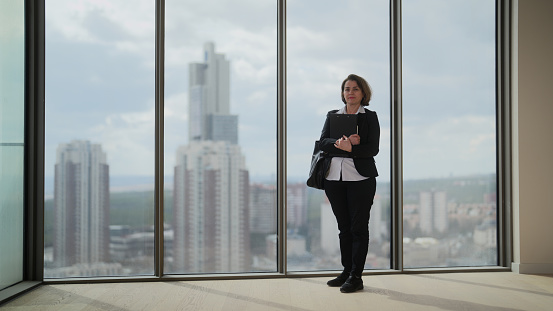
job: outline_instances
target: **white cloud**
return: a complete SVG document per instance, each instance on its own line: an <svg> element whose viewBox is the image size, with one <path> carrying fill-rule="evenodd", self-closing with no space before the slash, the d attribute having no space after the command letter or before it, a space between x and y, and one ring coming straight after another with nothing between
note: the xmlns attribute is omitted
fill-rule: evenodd
<svg viewBox="0 0 553 311"><path fill-rule="evenodd" d="M189 93L185 92L180 93L172 94L164 99L164 116L166 119L171 118L181 121L188 121L188 94Z"/></svg>
<svg viewBox="0 0 553 311"><path fill-rule="evenodd" d="M266 102L271 99L269 97L269 96L270 95L263 91L254 91L253 93L248 96L248 103L252 104L256 104L262 102Z"/></svg>
<svg viewBox="0 0 553 311"><path fill-rule="evenodd" d="M93 140L100 143L108 156L108 163L110 167L110 174L117 175L149 175L153 174L154 166L154 139L155 111L152 109L144 111L107 115L103 123L90 129L91 136L96 138Z"/></svg>
<svg viewBox="0 0 553 311"><path fill-rule="evenodd" d="M166 68L179 69L185 72L189 63L195 61L201 61L201 55L200 51L202 46L181 46L177 45L168 38L166 40L165 58L165 62Z"/></svg>
<svg viewBox="0 0 553 311"><path fill-rule="evenodd" d="M233 69L232 76L236 78L237 82L245 84L249 84L251 87L255 87L260 84L266 84L274 81L276 74L276 63L269 63L271 62L257 64L248 60L248 59L243 58L236 60L232 60L231 66Z"/></svg>
<svg viewBox="0 0 553 311"><path fill-rule="evenodd" d="M101 45L112 48L116 51L137 54L145 58L151 58L154 50L155 20L155 13L154 1L128 1L98 0L49 0L46 4L46 27L48 35L61 34L64 39L68 41Z"/></svg>
<svg viewBox="0 0 553 311"><path fill-rule="evenodd" d="M332 48L332 36L329 36L328 33L318 30L306 28L302 26L292 26L287 28L287 42L294 52L302 55L317 55L322 51L327 49Z"/></svg>

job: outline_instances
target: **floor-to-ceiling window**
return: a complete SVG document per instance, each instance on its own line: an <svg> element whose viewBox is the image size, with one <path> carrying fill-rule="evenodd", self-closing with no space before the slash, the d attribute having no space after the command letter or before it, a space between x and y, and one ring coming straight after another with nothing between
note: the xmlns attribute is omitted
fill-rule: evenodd
<svg viewBox="0 0 553 311"><path fill-rule="evenodd" d="M60 0L46 1L45 50L46 83L45 108L45 278L85 276L152 275L154 270L154 108L155 2L150 0L132 1L119 0L109 1L82 1Z"/></svg>
<svg viewBox="0 0 553 311"><path fill-rule="evenodd" d="M306 187L306 181L315 140L319 139L327 112L344 106L340 96L342 81L351 73L364 77L372 88L373 96L368 108L376 112L381 126L380 151L375 158L379 175L377 179L377 193L372 207L369 227L370 235L370 246L365 268L370 269L386 269L390 267L390 93L389 2L384 0L356 1L289 1L287 8L287 180L287 247L288 269L292 271L341 270L337 223L324 191Z"/></svg>
<svg viewBox="0 0 553 311"><path fill-rule="evenodd" d="M166 227L164 235L164 272L174 274L217 273L264 271L276 271L277 232L276 161L276 34L277 18L275 1L169 0L165 2L165 17L164 158L164 216Z"/></svg>
<svg viewBox="0 0 553 311"><path fill-rule="evenodd" d="M497 265L498 255L497 240L496 119L495 0L449 1L410 0L402 2L403 131L403 238L404 268Z"/></svg>
<svg viewBox="0 0 553 311"><path fill-rule="evenodd" d="M0 290L23 280L24 222L24 146L25 142L24 115L24 77L25 69L24 58L25 40L24 21L24 2L17 0L0 1L0 147L0 254Z"/></svg>
<svg viewBox="0 0 553 311"><path fill-rule="evenodd" d="M57 0L46 2L46 31L45 228L45 278L153 275L161 265L164 274L278 272L278 259L286 259L288 272L341 270L336 222L324 192L305 185L314 143L319 137L327 111L343 106L338 93L343 79L352 72L365 78L374 89L369 109L378 113L381 128L380 152L375 158L379 174L370 220L370 246L365 269L374 269L497 265L497 231L495 12L495 1L402 1L402 60L390 58L390 1L286 1L285 19L277 14L278 1L169 1L83 1ZM403 176L391 176L392 113L402 113L402 140ZM402 67L402 112L391 110L391 65ZM277 159L277 128L286 126L286 159ZM163 180L163 222L155 221L160 212L159 200L155 200L155 175ZM393 208L403 213L403 236L394 240ZM284 123L277 120L277 94L286 94L286 114ZM286 208L286 242L278 237L278 212ZM403 206L391 206L394 180L400 180ZM157 51L163 55L163 68L156 62L155 29L165 39ZM286 59L286 84L277 86L281 59ZM279 201L280 178L286 178L286 202ZM155 4L164 2L163 23L157 20ZM163 232L163 252L156 254L157 232ZM285 37L284 55L278 55L278 35ZM393 256L404 256L403 267L392 266ZM404 249L397 254L390 250L402 238ZM162 152L162 170L156 170L155 156ZM162 150L157 149L155 132L161 130ZM277 163L286 163L286 176L279 175ZM278 33L278 22L286 22L285 34ZM281 257L279 243L287 243L287 253ZM156 113L163 112L163 129L156 120ZM157 85L154 77L161 72L163 77ZM165 96L156 99L155 88Z"/></svg>

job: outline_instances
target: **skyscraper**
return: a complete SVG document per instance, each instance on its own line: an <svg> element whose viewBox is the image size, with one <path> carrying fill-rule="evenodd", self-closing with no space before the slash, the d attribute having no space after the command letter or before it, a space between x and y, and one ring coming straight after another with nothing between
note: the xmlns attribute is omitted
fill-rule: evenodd
<svg viewBox="0 0 553 311"><path fill-rule="evenodd" d="M243 272L250 268L249 223L249 177L239 146L221 141L196 141L178 149L175 169L174 198L174 267L177 272Z"/></svg>
<svg viewBox="0 0 553 311"><path fill-rule="evenodd" d="M88 141L73 141L68 144L58 145L55 169L54 209L55 221L54 244L54 263L58 268L78 264L89 264L109 261L109 167L106 160L106 155L99 144L92 144Z"/></svg>
<svg viewBox="0 0 553 311"><path fill-rule="evenodd" d="M226 60L224 55L215 53L215 48L214 43L209 42L204 45L204 61L189 64L189 141L200 140L221 140L228 141L234 144L238 144L238 116L230 114L230 62Z"/></svg>
<svg viewBox="0 0 553 311"><path fill-rule="evenodd" d="M179 147L177 151L174 178L174 195L173 218L174 224L173 257L173 269L178 273L217 272L239 272L248 271L251 266L251 258L249 234L249 174L238 141L238 117L230 114L229 99L229 63L222 54L214 54L214 43L206 43L204 47L204 63L190 63L189 141L188 145Z"/></svg>

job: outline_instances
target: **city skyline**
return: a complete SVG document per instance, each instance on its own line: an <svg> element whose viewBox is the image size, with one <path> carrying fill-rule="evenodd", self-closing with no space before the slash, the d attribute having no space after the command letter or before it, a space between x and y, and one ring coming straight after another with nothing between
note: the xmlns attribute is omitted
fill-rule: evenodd
<svg viewBox="0 0 553 311"><path fill-rule="evenodd" d="M495 259L494 251L484 252L497 248L494 237L496 233L494 188L482 187L487 182L493 182L493 175L462 179L458 178L448 180L444 189L436 179L432 188L437 188L438 206L444 206L443 199L447 197L446 221L454 225L445 232L439 231L431 233L427 230L424 219L426 201L432 192L418 190L413 193L412 185L405 189L408 198L415 192L418 198L414 210L409 204L404 206L405 235L406 265L413 266L443 265L444 258L448 258L462 265L475 260L484 264L492 264ZM321 214L316 219L294 220L294 214L304 215L314 213L308 205L300 204L297 208L298 212L294 212L296 202L312 201L325 193L318 191L309 191L303 183L291 184L287 190L291 215L288 220L289 240L289 270L294 271L308 268L333 269L340 266L329 266L333 258L340 258L332 255L332 248L335 228L334 220L328 204L320 204ZM128 226L127 233L112 232L110 251L119 257L114 262L97 265L67 267L63 269L46 268L48 277L63 277L95 273L108 274L112 273L121 274L121 268L138 273L150 273L151 266L130 266L115 264L122 260L126 262L133 257L152 256L154 244L153 231ZM375 204L371 212L370 228L371 244L367 261L367 269L387 267L384 249L389 240L389 224L387 220L390 206L385 205L386 213L382 209L382 200L389 202L389 194L384 193L375 197ZM270 256L275 254L275 236L270 229L261 231L249 229L249 237L240 240L245 241L255 237L256 231L265 235L263 242L265 246L251 254L251 268L242 271L271 271L276 266L276 260ZM261 185L250 182L249 189L251 199L255 188L265 189L260 200L250 200L250 220L260 204L264 204L256 215L263 215L264 211L276 214L276 187L272 185ZM165 245L165 258L172 260L167 267L167 273L193 273L189 270L174 270L173 232L180 225L175 223L167 228L164 235ZM463 188L479 186L481 193L477 201L468 201L464 199ZM456 257L467 254L458 248L462 245L476 252L476 256ZM475 235L469 240L456 241L455 235L466 236ZM269 217L264 224L276 229L274 219ZM168 201L177 200L178 193L169 193ZM110 223L110 229L121 227L123 223ZM331 255L324 262L312 261L318 258L325 258L324 254ZM319 234L311 235L312 229L321 230ZM314 225L313 221L321 222L321 226ZM130 192L140 197L140 192ZM468 192L469 196L474 196L474 192ZM205 197L214 197L210 193ZM252 241L252 246L259 242ZM206 146L214 146L210 142ZM219 142L221 146L227 143ZM413 231L413 226L419 229ZM305 228L310 228L306 233Z"/></svg>

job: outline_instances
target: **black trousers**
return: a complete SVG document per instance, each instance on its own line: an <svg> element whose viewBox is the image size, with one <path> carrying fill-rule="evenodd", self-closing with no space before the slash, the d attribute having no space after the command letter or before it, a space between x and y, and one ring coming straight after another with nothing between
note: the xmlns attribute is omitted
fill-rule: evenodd
<svg viewBox="0 0 553 311"><path fill-rule="evenodd" d="M369 241L369 228L368 228L370 213L376 190L376 178L369 178L361 181L324 181L325 192L337 221L339 232L339 237L341 257L341 262L344 268L344 272L361 276L363 271L368 251Z"/></svg>

